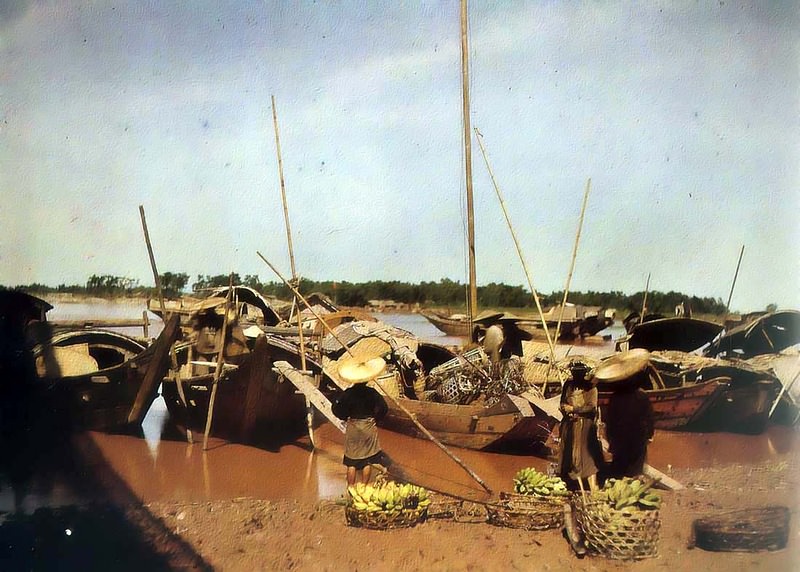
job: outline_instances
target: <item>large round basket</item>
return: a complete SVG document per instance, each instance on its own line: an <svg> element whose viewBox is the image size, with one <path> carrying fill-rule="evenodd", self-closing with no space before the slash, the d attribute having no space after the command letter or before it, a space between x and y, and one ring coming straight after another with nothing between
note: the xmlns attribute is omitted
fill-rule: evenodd
<svg viewBox="0 0 800 572"><path fill-rule="evenodd" d="M359 527L384 530L388 529L412 527L425 520L427 516L427 508L409 509L405 509L398 511L387 512L383 511L368 511L358 510L351 505L347 505L345 509L347 524L354 527Z"/></svg>
<svg viewBox="0 0 800 572"><path fill-rule="evenodd" d="M757 508L736 510L695 520L693 524L694 545L705 550L716 551L735 551L750 552L779 550L785 548L788 542L790 515L789 509L784 506L769 506Z"/></svg>
<svg viewBox="0 0 800 572"><path fill-rule="evenodd" d="M532 495L525 495L505 493L501 493L499 503L486 505L489 523L499 526L529 530L544 530L563 527L564 519L564 505L567 497L547 497Z"/></svg>
<svg viewBox="0 0 800 572"><path fill-rule="evenodd" d="M656 557L658 553L659 532L661 523L658 510L616 510L605 501L591 501L578 498L575 504L578 523L581 529L587 548L592 552L611 559L634 560Z"/></svg>

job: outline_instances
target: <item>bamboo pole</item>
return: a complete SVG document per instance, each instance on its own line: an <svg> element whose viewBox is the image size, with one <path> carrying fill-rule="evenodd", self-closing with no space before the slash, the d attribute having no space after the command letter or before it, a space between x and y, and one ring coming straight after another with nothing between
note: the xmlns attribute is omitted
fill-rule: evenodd
<svg viewBox="0 0 800 572"><path fill-rule="evenodd" d="M139 209L144 235L155 283L157 289L162 317L165 324L167 323L169 317L167 314L161 285L160 276L157 269L155 259L146 221L145 211L143 205L139 205ZM173 343L170 349L171 364L176 373L175 377L175 381L181 403L186 411L187 404L178 366L177 357ZM193 442L192 432L187 423L186 428L186 436L189 443Z"/></svg>
<svg viewBox="0 0 800 572"><path fill-rule="evenodd" d="M208 409L203 442L203 451L207 450L208 446L208 441L211 429L216 395L221 374L223 367L225 345L227 341L227 332L229 321L230 305L233 289L233 273L229 277L229 288L226 296L225 305L225 312L220 344L214 376L212 384L212 389Z"/></svg>
<svg viewBox="0 0 800 572"><path fill-rule="evenodd" d="M650 273L648 273L643 299L642 310L639 323L643 323L645 317L646 311L646 306L650 280Z"/></svg>
<svg viewBox="0 0 800 572"><path fill-rule="evenodd" d="M744 251L745 245L743 244L741 248L734 276L729 295L726 305L726 315L728 314L733 293L735 285L738 275Z"/></svg>
<svg viewBox="0 0 800 572"><path fill-rule="evenodd" d="M468 242L469 288L468 312L470 327L470 336L472 336L473 320L477 315L478 303L477 298L474 213L472 169L471 130L470 124L469 73L468 22L468 13L467 0L461 0L461 52L462 74L462 110L465 166L466 201L468 220Z"/></svg>
<svg viewBox="0 0 800 572"><path fill-rule="evenodd" d="M527 281L537 308L543 326L550 352L551 364L555 364L554 342L551 337L544 315L538 294L534 286L532 277L523 255L521 247L513 227L501 192L497 184L492 170L488 160L481 133L476 128L475 132L491 179L513 241L525 273Z"/></svg>
<svg viewBox="0 0 800 572"><path fill-rule="evenodd" d="M419 422L416 416L383 389L377 382L374 387L387 398L405 414L423 434L463 469L490 494L492 494L490 487L471 469L459 458L454 454ZM344 342L339 338L322 318L316 313L308 302L294 287L290 282L286 280L278 270L258 251L257 254L272 270L284 284L286 284L305 305L320 322L327 331L338 341L351 357L355 357Z"/></svg>
<svg viewBox="0 0 800 572"><path fill-rule="evenodd" d="M140 216L149 257L152 271L154 276L154 280L157 290L162 316L167 317L159 273L158 273L146 221L145 213L143 205L139 205Z"/></svg>
<svg viewBox="0 0 800 572"><path fill-rule="evenodd" d="M279 133L275 100L274 94L271 97L274 129L282 200L291 270L292 281L296 283L298 278L296 270L291 229L289 218L288 206L285 188L285 183ZM301 369L306 372L305 342L304 339L301 314L296 296L293 300L292 308L290 314L290 322L296 308L298 314L296 314L300 347ZM313 408L308 398L306 396L307 425L309 437L312 447L315 446L314 440L313 421Z"/></svg>
<svg viewBox="0 0 800 572"><path fill-rule="evenodd" d="M573 274L576 258L586 208L591 185L590 177L587 181L579 221L572 253L570 266L565 286L564 293L556 329L555 340L559 339L563 316L569 292L571 280Z"/></svg>

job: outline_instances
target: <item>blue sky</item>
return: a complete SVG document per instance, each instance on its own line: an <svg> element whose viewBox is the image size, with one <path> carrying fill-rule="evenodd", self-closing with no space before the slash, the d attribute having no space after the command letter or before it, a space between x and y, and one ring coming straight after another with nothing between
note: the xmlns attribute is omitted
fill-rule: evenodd
<svg viewBox="0 0 800 572"><path fill-rule="evenodd" d="M290 218L298 273L311 279L431 281L445 277L466 282L459 2L189 2L0 0L0 226L0 285L83 283L90 274L113 274L153 282L137 207L143 204L159 270L197 274L258 274L262 281L277 280L255 251L289 274L270 97L275 95ZM796 2L473 2L470 6L471 123L481 131L491 165L538 291L560 291L566 281L586 182L593 181L570 289L642 291L650 273L650 290L675 290L727 300L741 246L746 246L731 309L799 308L800 260L797 253L800 169L800 10ZM528 285L477 143L473 142L477 281Z"/></svg>

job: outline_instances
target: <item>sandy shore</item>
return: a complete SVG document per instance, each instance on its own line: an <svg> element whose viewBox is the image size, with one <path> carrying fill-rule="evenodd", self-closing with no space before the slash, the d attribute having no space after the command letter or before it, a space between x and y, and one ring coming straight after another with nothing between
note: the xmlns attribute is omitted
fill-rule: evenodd
<svg viewBox="0 0 800 572"><path fill-rule="evenodd" d="M534 532L445 519L431 519L413 528L379 531L348 527L342 506L334 501L307 503L291 500L271 501L248 498L226 501L185 503L165 502L151 503L146 507L195 551L210 566L218 570L508 570L795 570L800 566L800 542L796 523L792 522L787 549L760 553L711 552L689 547L693 519L731 509L779 505L789 506L794 521L798 510L798 456L795 452L778 460L757 464L733 464L714 468L676 470L672 475L687 486L683 491L662 491L661 528L658 557L634 562L621 562L591 555L578 560L558 530Z"/></svg>

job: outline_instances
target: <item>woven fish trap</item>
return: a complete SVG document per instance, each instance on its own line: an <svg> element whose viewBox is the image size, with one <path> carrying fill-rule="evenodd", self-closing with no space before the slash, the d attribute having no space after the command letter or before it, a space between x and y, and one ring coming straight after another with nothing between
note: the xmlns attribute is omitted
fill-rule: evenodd
<svg viewBox="0 0 800 572"><path fill-rule="evenodd" d="M423 508L395 510L391 511L373 511L359 510L349 504L345 508L345 514L348 526L380 530L412 527L424 521L427 517L427 507Z"/></svg>
<svg viewBox="0 0 800 572"><path fill-rule="evenodd" d="M564 523L564 507L567 497L548 497L533 495L524 495L505 493L500 493L500 503L487 505L488 521L492 525L529 530L543 530L561 528Z"/></svg>
<svg viewBox="0 0 800 572"><path fill-rule="evenodd" d="M781 550L787 546L789 534L790 512L786 506L770 506L737 510L698 519L693 522L693 542L694 546L711 551L725 551L752 552Z"/></svg>
<svg viewBox="0 0 800 572"><path fill-rule="evenodd" d="M636 560L657 557L661 522L658 510L616 510L605 501L591 501L578 499L576 503L577 520L585 539L587 548L592 552L611 559L624 560Z"/></svg>
<svg viewBox="0 0 800 572"><path fill-rule="evenodd" d="M428 498L432 501L427 508L428 512L427 519L454 519L461 506L463 501L457 498L432 492L428 492Z"/></svg>

